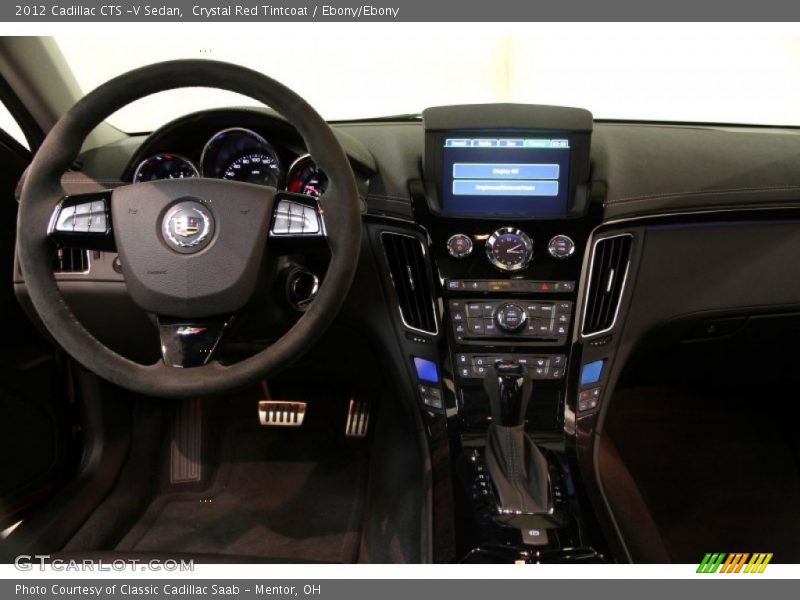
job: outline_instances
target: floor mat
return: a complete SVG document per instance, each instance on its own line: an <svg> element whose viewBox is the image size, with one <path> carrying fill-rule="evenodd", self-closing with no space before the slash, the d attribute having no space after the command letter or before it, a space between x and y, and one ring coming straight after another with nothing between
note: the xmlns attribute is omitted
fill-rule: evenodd
<svg viewBox="0 0 800 600"><path fill-rule="evenodd" d="M773 552L775 562L800 562L800 518L800 474L789 420L776 409L774 397L768 394L748 396L735 393L711 396L671 389L639 388L616 393L607 429L645 499L670 554L675 562L698 563L706 552Z"/></svg>
<svg viewBox="0 0 800 600"><path fill-rule="evenodd" d="M231 430L223 437L221 462L209 491L202 493L172 493L155 498L142 518L117 545L117 550L208 553L260 557L301 562L353 562L357 560L366 480L366 455L356 447L338 442L329 442L298 437L288 431L240 426Z"/></svg>

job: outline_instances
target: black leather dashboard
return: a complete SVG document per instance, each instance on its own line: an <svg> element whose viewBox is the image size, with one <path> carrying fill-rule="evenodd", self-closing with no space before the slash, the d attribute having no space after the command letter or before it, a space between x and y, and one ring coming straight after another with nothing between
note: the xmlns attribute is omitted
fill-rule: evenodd
<svg viewBox="0 0 800 600"><path fill-rule="evenodd" d="M800 199L800 135L796 130L755 128L706 127L607 123L597 125L593 139L592 158L594 165L592 180L606 183L607 196L604 214L605 221L634 216L676 212L794 204Z"/></svg>
<svg viewBox="0 0 800 600"><path fill-rule="evenodd" d="M606 192L603 220L610 221L659 214L717 210L800 205L800 130L776 128L597 122L592 141L592 182L604 184ZM411 202L408 183L420 177L424 140L423 122L414 119L406 121L384 121L337 123L333 127L341 136L353 161L371 173L367 204L379 212L408 217ZM132 159L142 153L141 145L149 145L147 136L135 136L121 143L88 151L83 155L84 174L100 182L121 178ZM276 122L276 116L260 111L247 117L250 125L254 117L264 119L266 129ZM248 112L253 109L230 110L227 121ZM207 117L217 120L225 114L213 110ZM154 139L162 138L165 130L161 130Z"/></svg>

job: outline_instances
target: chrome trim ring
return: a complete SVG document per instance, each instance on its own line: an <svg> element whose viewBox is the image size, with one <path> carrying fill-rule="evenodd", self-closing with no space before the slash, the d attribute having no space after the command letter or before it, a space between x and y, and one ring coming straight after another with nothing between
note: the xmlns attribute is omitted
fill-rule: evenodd
<svg viewBox="0 0 800 600"><path fill-rule="evenodd" d="M471 238L465 234L457 233L452 236L447 240L446 245L448 253L450 256L456 259L463 259L469 257L472 253L474 249L474 245ZM464 253L460 254L454 251L451 246L451 242L457 238L463 238L467 240L468 244L468 249Z"/></svg>

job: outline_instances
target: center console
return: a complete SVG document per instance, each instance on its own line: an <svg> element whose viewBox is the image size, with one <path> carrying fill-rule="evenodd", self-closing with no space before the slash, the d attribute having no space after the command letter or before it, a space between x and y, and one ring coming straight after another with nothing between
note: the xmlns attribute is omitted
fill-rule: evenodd
<svg viewBox="0 0 800 600"><path fill-rule="evenodd" d="M570 383L571 341L576 324L577 290L590 232L599 221L590 208L589 161L592 115L584 110L553 107L513 105L479 105L432 108L423 113L425 128L424 180L416 201L417 220L429 233L431 258L441 286L447 361L442 367L452 384L456 407L450 420L458 483L456 493L462 524L470 533L461 544L467 560L519 560L519 556L595 560L599 557L581 538L580 509L563 437L565 396ZM500 370L519 373L516 404L523 407L515 430L520 437L510 448L497 440L510 440L507 426L499 437L497 402L489 402ZM518 473L503 462L513 461L517 450L527 463L518 467L530 474L531 481L517 481ZM508 504L516 486L539 501Z"/></svg>

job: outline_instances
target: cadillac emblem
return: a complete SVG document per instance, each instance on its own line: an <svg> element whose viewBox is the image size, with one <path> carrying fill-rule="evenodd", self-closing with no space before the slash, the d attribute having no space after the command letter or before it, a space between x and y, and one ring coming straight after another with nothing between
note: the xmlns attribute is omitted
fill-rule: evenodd
<svg viewBox="0 0 800 600"><path fill-rule="evenodd" d="M212 241L214 230L214 218L210 210L199 202L192 200L186 200L174 205L166 212L162 222L162 232L165 243L178 253L194 253L207 246Z"/></svg>

